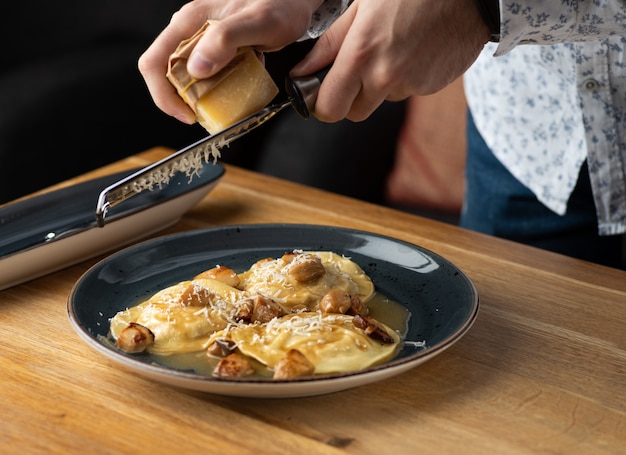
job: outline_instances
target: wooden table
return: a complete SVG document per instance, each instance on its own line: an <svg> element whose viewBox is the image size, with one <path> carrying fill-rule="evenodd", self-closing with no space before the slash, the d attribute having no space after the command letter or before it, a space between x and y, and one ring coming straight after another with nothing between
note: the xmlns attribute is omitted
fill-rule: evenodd
<svg viewBox="0 0 626 455"><path fill-rule="evenodd" d="M326 224L361 229L399 238L439 253L463 269L474 282L480 295L481 308L477 322L461 341L429 362L387 381L324 396L293 399L248 399L217 396L181 390L141 378L121 369L88 347L70 327L66 310L67 294L83 272L101 258L96 258L39 279L0 292L0 453L171 454L207 453L240 454L276 453L433 454L626 454L626 273L459 229L455 227L227 166L226 176L214 190L174 226L157 235L221 225L274 222ZM92 173L88 177L148 164L163 156L168 150L155 149Z"/></svg>

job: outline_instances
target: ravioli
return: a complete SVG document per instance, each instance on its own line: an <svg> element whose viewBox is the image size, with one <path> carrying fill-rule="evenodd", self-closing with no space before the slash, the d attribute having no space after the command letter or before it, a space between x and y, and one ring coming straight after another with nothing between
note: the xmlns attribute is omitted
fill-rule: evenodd
<svg viewBox="0 0 626 455"><path fill-rule="evenodd" d="M367 301L376 302L374 283L354 261L332 252L306 252L295 250L278 258L269 258L255 262L247 271L237 273L226 266L219 265L195 276L192 280L180 282L159 291L143 302L118 313L111 319L110 334L120 349L133 354L148 352L170 363L189 354L203 363L197 368L202 371L217 362L212 374L219 376L239 377L253 374L252 362L260 369L255 372L263 377L273 373L277 379L302 375L337 373L357 371L388 360L395 355L401 343L400 335L393 329L368 315Z"/></svg>
<svg viewBox="0 0 626 455"><path fill-rule="evenodd" d="M243 289L252 293L257 293L272 298L288 310L299 307L314 309L324 295L333 290L339 289L358 296L363 302L367 302L372 296L375 290L373 282L356 263L349 259L332 252L300 252L293 261L287 262L282 258L263 260L257 262L248 270L240 274ZM318 257L326 271L319 279L303 282L296 280L290 272L309 257Z"/></svg>
<svg viewBox="0 0 626 455"><path fill-rule="evenodd" d="M237 303L246 297L246 293L216 280L201 279L182 282L161 290L142 303L118 313L111 319L110 330L113 337L117 340L120 333L132 322L137 323L149 329L154 335L154 344L149 348L150 352L163 355L186 352L201 351L212 334L235 322L235 316L238 309Z"/></svg>
<svg viewBox="0 0 626 455"><path fill-rule="evenodd" d="M252 324L233 326L215 334L208 343L218 340L227 340L233 342L241 353L253 358L272 369L293 349L303 354L315 367L314 374L324 374L357 371L389 359L394 356L400 343L400 336L390 328L385 327L388 334L393 339L393 343L382 343L369 336L362 330L354 327L353 316L341 314L325 314L318 312L304 312L291 314L273 320L266 324Z"/></svg>

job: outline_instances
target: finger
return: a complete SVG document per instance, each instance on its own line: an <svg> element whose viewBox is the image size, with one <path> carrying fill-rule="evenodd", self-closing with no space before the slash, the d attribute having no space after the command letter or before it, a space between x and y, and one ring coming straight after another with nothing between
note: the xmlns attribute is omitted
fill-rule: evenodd
<svg viewBox="0 0 626 455"><path fill-rule="evenodd" d="M313 113L318 120L325 122L336 122L346 118L350 110L353 101L359 93L361 89L360 81L352 79L351 75L345 75L340 68L333 66L329 71L322 84L319 90Z"/></svg>
<svg viewBox="0 0 626 455"><path fill-rule="evenodd" d="M191 76L197 79L203 79L212 76L234 58L239 46L233 39L229 37L228 28L221 22L212 22L198 41L190 55L187 65L187 70Z"/></svg>
<svg viewBox="0 0 626 455"><path fill-rule="evenodd" d="M330 69L320 87L314 110L314 116L324 122L335 122L344 118L348 113L353 100L358 94L360 90L360 83L345 65L339 54L347 32L351 25L354 15L349 8L321 37L304 59L291 70L290 75L294 77L310 75L330 65Z"/></svg>
<svg viewBox="0 0 626 455"><path fill-rule="evenodd" d="M362 121L369 117L382 103L394 88L398 74L396 65L391 64L386 51L385 41L386 31L382 30L379 18L358 10L355 2L333 25L327 32L332 32L328 38L330 47L340 45L333 66L335 79L324 88L324 94L319 95L316 107L317 115L327 121L331 120L335 121L342 115L351 121ZM380 37L372 43L372 35Z"/></svg>
<svg viewBox="0 0 626 455"><path fill-rule="evenodd" d="M166 70L169 57L177 48L180 42L192 36L206 21L201 17L196 14L189 15L194 12L186 5L173 15L171 21L142 55L139 60L139 68L142 74L153 72Z"/></svg>
<svg viewBox="0 0 626 455"><path fill-rule="evenodd" d="M378 96L371 96L375 94L375 92L369 90L365 87L357 94L346 116L347 119L356 122L364 121L384 102L385 98Z"/></svg>
<svg viewBox="0 0 626 455"><path fill-rule="evenodd" d="M138 61L138 68L156 105L166 113L189 125L195 122L195 116L193 112L178 95L175 89L166 78L167 66L169 57L175 50L181 41L190 37L201 27L204 21L197 13L193 13L190 8L183 7L180 11L176 12L168 25L140 57Z"/></svg>
<svg viewBox="0 0 626 455"><path fill-rule="evenodd" d="M337 56L337 67L334 72L332 67L320 88L314 111L315 117L324 122L335 122L345 118L352 121L359 122L368 118L385 100L385 92L374 89L371 83L369 83L366 74L350 70L348 66L341 63L341 56Z"/></svg>
<svg viewBox="0 0 626 455"><path fill-rule="evenodd" d="M243 47L253 47L262 51L275 51L294 41L302 35L305 25L303 21L302 30L292 24L285 25L282 17L277 17L273 20L259 20L258 13L251 9L246 9L211 24L196 45L190 57L187 69L192 76L199 79L209 77L218 71L234 58L238 50Z"/></svg>
<svg viewBox="0 0 626 455"><path fill-rule="evenodd" d="M359 89L352 99L345 118L356 122L365 120L388 98L393 87L394 81L398 75L398 70L388 66L385 58L381 58L375 54L371 54L363 49L365 47L356 39L347 39L337 57L337 61L346 72L345 77L340 81L344 84L355 84ZM338 85L337 90L348 91L348 88Z"/></svg>
<svg viewBox="0 0 626 455"><path fill-rule="evenodd" d="M196 122L195 114L179 95L174 87L164 75L164 73L149 72L144 75L144 79L150 93L156 106L167 114L186 124L192 124Z"/></svg>

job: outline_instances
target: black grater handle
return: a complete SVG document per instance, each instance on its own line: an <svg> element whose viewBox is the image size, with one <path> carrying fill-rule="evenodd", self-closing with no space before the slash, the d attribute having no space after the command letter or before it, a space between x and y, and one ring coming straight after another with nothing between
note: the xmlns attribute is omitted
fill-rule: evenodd
<svg viewBox="0 0 626 455"><path fill-rule="evenodd" d="M285 87L293 108L303 119L308 119L314 110L320 85L328 72L331 66L329 66L311 75L294 78L287 77L285 81Z"/></svg>

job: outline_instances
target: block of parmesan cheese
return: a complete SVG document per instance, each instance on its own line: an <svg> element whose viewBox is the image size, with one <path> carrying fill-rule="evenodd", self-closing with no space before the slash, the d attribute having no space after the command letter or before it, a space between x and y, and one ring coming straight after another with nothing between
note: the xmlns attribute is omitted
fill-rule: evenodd
<svg viewBox="0 0 626 455"><path fill-rule="evenodd" d="M199 123L211 134L221 130L267 106L277 94L279 90L253 48L242 48L228 65L210 78L198 80L191 77L186 70L187 60L193 48L210 24L206 24L190 38L181 42L177 49L169 58L167 76L179 94L195 113Z"/></svg>
<svg viewBox="0 0 626 455"><path fill-rule="evenodd" d="M215 133L256 112L267 106L278 93L277 87L253 49L249 49L242 53L243 57L233 71L197 101L195 106L199 123L210 133Z"/></svg>

